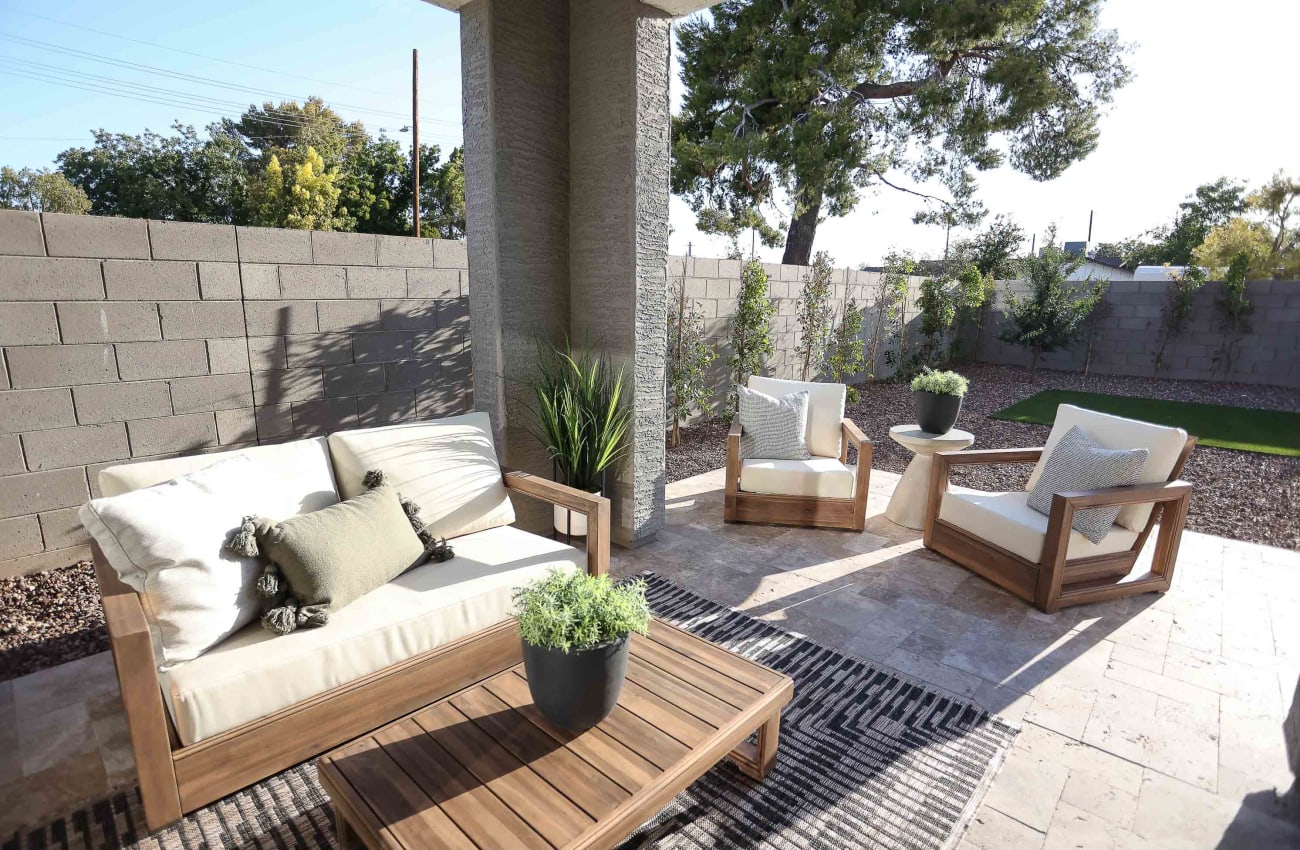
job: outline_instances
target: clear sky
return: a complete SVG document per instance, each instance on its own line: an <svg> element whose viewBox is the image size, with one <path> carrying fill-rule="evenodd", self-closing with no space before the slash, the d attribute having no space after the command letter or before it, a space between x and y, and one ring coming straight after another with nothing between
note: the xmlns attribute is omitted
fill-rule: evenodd
<svg viewBox="0 0 1300 850"><path fill-rule="evenodd" d="M319 94L345 116L394 133L410 119L410 48L421 50L421 139L450 146L461 141L458 17L417 0L228 0L221 4L128 0L109 3L86 0L0 0L0 164L46 166L65 147L89 143L91 127L123 132L165 129L174 118L200 126L272 97L255 89L296 97ZM1231 5L1167 0L1109 0L1102 19L1135 47L1129 59L1136 75L1102 120L1100 149L1053 182L1039 184L1006 168L981 176L981 198L992 213L1008 213L1031 232L1056 222L1064 239L1084 239L1090 210L1095 211L1094 241L1118 240L1170 219L1178 201L1198 185L1225 174L1257 183L1279 168L1300 173L1300 122L1293 104L1297 74L1295 34L1300 31L1300 4L1263 0L1238 0ZM934 257L943 251L943 230L911 224L915 199L885 189L864 197L853 215L823 223L816 240L841 265L873 263L894 246ZM723 241L696 233L691 212L674 198L670 248L681 253L689 240L697 254L719 254ZM115 97L104 90L129 93L144 100Z"/></svg>

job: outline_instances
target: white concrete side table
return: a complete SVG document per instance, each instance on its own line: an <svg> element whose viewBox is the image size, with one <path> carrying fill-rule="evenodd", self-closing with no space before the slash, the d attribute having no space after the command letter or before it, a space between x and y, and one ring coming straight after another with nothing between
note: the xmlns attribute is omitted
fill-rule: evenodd
<svg viewBox="0 0 1300 850"><path fill-rule="evenodd" d="M932 467L932 456L935 452L960 450L971 446L975 440L974 434L955 428L940 436L923 431L915 423L891 427L889 434L891 439L913 452L914 456L896 486L885 513L888 519L905 527L919 530L923 528Z"/></svg>

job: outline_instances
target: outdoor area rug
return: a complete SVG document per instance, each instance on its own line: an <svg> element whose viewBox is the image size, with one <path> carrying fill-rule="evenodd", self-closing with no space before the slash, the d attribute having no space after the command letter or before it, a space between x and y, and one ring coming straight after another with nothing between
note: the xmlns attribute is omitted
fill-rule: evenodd
<svg viewBox="0 0 1300 850"><path fill-rule="evenodd" d="M1013 741L1017 730L968 701L940 691L889 668L849 656L707 600L649 572L643 575L652 609L659 617L792 677L796 693L784 713L777 766L763 783L755 783L725 760L681 794L623 845L628 850L647 848L881 848L917 850L955 846ZM214 804L151 836L146 832L137 789L120 793L39 829L0 838L0 850L36 848L336 848L330 805L309 762L291 769Z"/></svg>

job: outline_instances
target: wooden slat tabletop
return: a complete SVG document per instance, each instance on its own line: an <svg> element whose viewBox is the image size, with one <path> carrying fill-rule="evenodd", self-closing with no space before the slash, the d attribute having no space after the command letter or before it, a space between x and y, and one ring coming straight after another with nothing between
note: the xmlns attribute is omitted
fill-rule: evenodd
<svg viewBox="0 0 1300 850"><path fill-rule="evenodd" d="M611 846L780 710L792 695L792 682L784 676L655 619L647 637L633 636L626 681L617 708L600 726L577 735L547 722L533 705L521 664L333 751L318 761L321 779L339 811L368 845L389 848L558 848Z"/></svg>

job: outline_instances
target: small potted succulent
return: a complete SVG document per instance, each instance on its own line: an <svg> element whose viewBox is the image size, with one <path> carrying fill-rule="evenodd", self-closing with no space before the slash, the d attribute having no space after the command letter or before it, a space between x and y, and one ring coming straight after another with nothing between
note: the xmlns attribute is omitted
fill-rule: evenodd
<svg viewBox="0 0 1300 850"><path fill-rule="evenodd" d="M934 434L943 434L952 429L959 415L963 399L968 389L968 379L954 371L936 371L926 367L924 371L912 379L910 386L916 400L916 413L919 426L923 431Z"/></svg>
<svg viewBox="0 0 1300 850"><path fill-rule="evenodd" d="M521 639L526 677L533 700L541 714L557 726L579 733L598 724L614 709L623 686L632 631L644 635L648 629L650 615L643 581L628 581L615 585L607 575L591 576L583 572L553 569L545 576L513 592L513 601Z"/></svg>

